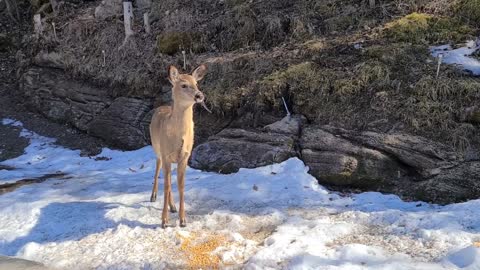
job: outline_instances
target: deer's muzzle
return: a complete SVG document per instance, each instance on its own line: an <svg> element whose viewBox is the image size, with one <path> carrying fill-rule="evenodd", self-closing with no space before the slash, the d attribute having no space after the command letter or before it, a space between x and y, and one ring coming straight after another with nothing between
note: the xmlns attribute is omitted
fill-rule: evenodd
<svg viewBox="0 0 480 270"><path fill-rule="evenodd" d="M195 102L198 103L202 103L204 100L204 94L201 92L197 92L194 97Z"/></svg>

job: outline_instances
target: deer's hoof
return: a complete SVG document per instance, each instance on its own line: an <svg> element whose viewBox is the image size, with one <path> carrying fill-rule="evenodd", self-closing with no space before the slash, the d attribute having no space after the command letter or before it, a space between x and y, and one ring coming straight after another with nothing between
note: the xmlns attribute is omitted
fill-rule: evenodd
<svg viewBox="0 0 480 270"><path fill-rule="evenodd" d="M162 222L161 226L164 230L165 229L169 227L176 227L174 225L170 224L167 222Z"/></svg>
<svg viewBox="0 0 480 270"><path fill-rule="evenodd" d="M150 202L155 202L156 200L156 194L152 194L150 200Z"/></svg>
<svg viewBox="0 0 480 270"><path fill-rule="evenodd" d="M186 227L187 226L186 221L187 220L181 220L180 223L180 227Z"/></svg>
<svg viewBox="0 0 480 270"><path fill-rule="evenodd" d="M175 206L171 206L173 207L170 207L170 212L172 213L176 213L177 211L176 207Z"/></svg>

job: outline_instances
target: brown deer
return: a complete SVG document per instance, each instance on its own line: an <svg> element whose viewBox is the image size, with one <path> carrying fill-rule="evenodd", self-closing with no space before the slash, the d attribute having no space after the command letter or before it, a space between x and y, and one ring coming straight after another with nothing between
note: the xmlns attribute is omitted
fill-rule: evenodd
<svg viewBox="0 0 480 270"><path fill-rule="evenodd" d="M173 106L162 106L156 109L153 115L150 126L151 143L157 157L153 188L150 201L155 202L158 188L158 177L160 168L163 168L164 176L164 204L162 214L162 228L166 227L168 223L168 215L167 206L173 214L176 210L171 190L171 163L177 163L177 180L180 204L179 210L180 226L185 228L186 224L184 202L185 173L188 161L193 147L194 133L193 110L193 105L197 103L203 104L204 98L204 94L198 89L197 82L203 78L207 70L205 65L201 65L193 71L192 75L184 74L180 74L176 67L169 65L168 72L168 78L172 86L172 90Z"/></svg>

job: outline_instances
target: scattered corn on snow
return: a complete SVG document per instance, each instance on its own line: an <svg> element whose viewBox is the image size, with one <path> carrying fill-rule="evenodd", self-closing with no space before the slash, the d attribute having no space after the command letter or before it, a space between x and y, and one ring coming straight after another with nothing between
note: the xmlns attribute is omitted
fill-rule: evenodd
<svg viewBox="0 0 480 270"><path fill-rule="evenodd" d="M163 199L161 195L155 203L149 203L155 161L152 149L147 147L134 151L125 152L106 149L96 157L80 157L79 152L66 149L56 145L54 140L23 129L21 135L31 139L24 155L1 163L18 169L12 171L0 170L0 179L5 182L52 173L66 173L65 177L25 186L0 196L0 254L15 256L40 262L61 269L210 269L215 268L282 269L480 269L480 201L441 206L418 202L404 202L396 196L370 192L343 197L318 185L300 159L293 158L282 163L255 169L243 169L234 174L224 175L187 169L186 202L188 228L179 228L177 214L170 214L170 220L178 225L165 230L159 227ZM2 124L22 126L19 122L5 118ZM175 178L173 178L174 196L178 203Z"/></svg>

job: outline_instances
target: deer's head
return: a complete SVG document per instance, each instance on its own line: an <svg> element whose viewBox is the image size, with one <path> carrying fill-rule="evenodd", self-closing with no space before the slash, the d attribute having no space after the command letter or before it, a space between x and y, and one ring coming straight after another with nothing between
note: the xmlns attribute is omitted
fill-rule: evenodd
<svg viewBox="0 0 480 270"><path fill-rule="evenodd" d="M201 65L195 69L191 75L187 74L180 74L177 68L173 66L169 66L169 74L168 78L173 87L172 90L172 96L175 103L181 106L186 106L184 107L192 106L196 103L203 103L204 99L204 95L199 89L197 83L199 81L203 78L206 73L207 69L205 65Z"/></svg>

